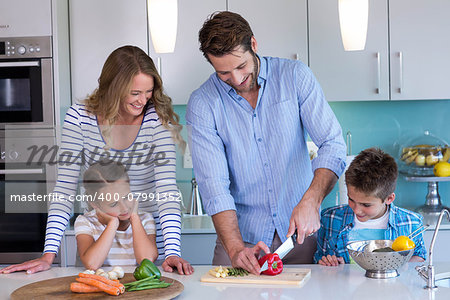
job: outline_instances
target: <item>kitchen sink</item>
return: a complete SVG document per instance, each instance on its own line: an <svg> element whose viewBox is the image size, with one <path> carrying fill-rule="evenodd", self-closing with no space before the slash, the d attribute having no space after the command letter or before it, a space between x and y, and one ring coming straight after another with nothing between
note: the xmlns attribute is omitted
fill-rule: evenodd
<svg viewBox="0 0 450 300"><path fill-rule="evenodd" d="M436 274L435 281L435 285L438 287L443 287L450 288L450 272L448 272L444 273Z"/></svg>

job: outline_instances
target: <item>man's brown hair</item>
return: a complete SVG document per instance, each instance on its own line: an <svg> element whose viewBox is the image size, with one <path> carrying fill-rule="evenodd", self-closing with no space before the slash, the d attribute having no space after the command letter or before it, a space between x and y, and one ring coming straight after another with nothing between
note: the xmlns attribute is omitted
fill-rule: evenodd
<svg viewBox="0 0 450 300"><path fill-rule="evenodd" d="M354 159L345 173L345 178L346 184L367 195L372 195L383 200L383 201L391 194L395 191L398 172L398 168L394 158L390 155L378 148L370 148L360 152Z"/></svg>
<svg viewBox="0 0 450 300"><path fill-rule="evenodd" d="M209 61L208 54L218 57L231 53L237 46L242 46L244 51L249 51L253 52L251 46L251 39L253 33L248 22L239 14L227 11L213 13L204 23L199 32L200 49L207 60Z"/></svg>

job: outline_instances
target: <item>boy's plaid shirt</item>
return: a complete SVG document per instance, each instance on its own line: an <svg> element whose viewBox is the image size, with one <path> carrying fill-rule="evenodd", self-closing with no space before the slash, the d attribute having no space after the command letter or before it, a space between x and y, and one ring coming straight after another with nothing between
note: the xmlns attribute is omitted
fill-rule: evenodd
<svg viewBox="0 0 450 300"><path fill-rule="evenodd" d="M346 246L348 242L348 235L354 226L354 211L347 205L339 205L322 210L321 217L321 226L318 232L317 249L313 259L317 263L323 256L330 255L335 255L339 257L343 257L346 263L350 263L350 258ZM387 228L385 232L385 239L389 239L393 240L401 235L407 236L422 225L422 216L408 210L398 207L391 203L389 206L389 219ZM426 250L422 234L413 239L416 247L413 255L426 259Z"/></svg>

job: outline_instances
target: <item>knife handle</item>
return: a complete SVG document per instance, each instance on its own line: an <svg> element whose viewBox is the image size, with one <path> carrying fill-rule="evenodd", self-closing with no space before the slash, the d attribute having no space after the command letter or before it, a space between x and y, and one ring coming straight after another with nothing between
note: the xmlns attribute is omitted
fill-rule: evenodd
<svg viewBox="0 0 450 300"><path fill-rule="evenodd" d="M291 237L294 243L294 246L297 242L297 238L298 234L297 236L297 230L295 230L295 231Z"/></svg>

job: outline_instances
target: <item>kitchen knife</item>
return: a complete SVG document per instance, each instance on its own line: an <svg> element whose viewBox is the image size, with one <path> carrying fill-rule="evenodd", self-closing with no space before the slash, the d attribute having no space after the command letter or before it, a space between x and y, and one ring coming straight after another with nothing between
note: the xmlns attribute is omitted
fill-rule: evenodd
<svg viewBox="0 0 450 300"><path fill-rule="evenodd" d="M293 235L286 240L283 244L278 247L274 253L278 254L278 255L282 260L294 247L295 243L297 243L297 231L295 231ZM268 269L268 265L267 261L261 266L260 273Z"/></svg>

